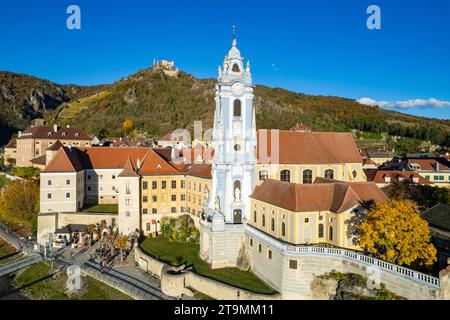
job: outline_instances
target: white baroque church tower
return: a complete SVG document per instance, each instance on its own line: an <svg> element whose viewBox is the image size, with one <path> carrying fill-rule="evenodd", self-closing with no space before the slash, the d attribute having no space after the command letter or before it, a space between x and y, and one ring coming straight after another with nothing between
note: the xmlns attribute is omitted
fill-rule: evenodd
<svg viewBox="0 0 450 320"><path fill-rule="evenodd" d="M250 196L253 191L254 176L254 166L257 161L256 151L257 145L256 120L253 98L253 86L249 62L245 65L244 60L237 46L237 41L233 38L232 47L224 58L223 67L218 68L218 82L216 86L216 108L214 117L213 140L213 146L215 150L212 172L212 189L205 204L205 215L201 225L201 256L215 267L236 266L236 261L244 235L244 226L250 215Z"/></svg>

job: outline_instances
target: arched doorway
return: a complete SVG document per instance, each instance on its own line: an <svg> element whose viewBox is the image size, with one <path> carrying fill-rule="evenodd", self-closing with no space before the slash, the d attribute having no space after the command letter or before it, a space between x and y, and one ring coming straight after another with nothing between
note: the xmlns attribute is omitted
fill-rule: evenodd
<svg viewBox="0 0 450 320"><path fill-rule="evenodd" d="M242 210L240 209L235 209L233 212L233 223L236 224L242 224Z"/></svg>

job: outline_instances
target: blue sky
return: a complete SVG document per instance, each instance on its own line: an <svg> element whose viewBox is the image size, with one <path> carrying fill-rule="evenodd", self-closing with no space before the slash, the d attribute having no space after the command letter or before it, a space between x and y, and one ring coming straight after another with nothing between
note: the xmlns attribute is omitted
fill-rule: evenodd
<svg viewBox="0 0 450 320"><path fill-rule="evenodd" d="M154 59L174 59L179 68L198 77L215 77L217 68L231 44L231 27L234 23L238 29L238 45L245 58L251 59L253 79L256 83L276 87L282 87L304 93L340 96L357 99L366 98L365 103L380 102L386 108L428 117L450 118L450 0L394 0L340 0L220 1L213 0L187 1L173 1L129 0L125 1L87 0L16 0L0 2L0 69L30 74L59 83L91 84L110 83L150 65ZM75 4L81 8L81 30L68 30L66 26L67 6ZM366 8L372 4L380 5L382 24L381 30L368 30Z"/></svg>

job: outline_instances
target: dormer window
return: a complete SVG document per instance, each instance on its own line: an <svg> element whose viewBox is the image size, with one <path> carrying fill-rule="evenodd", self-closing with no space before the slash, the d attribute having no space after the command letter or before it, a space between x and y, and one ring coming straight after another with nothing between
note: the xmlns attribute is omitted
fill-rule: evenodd
<svg viewBox="0 0 450 320"><path fill-rule="evenodd" d="M232 71L236 73L239 73L240 72L240 68L239 68L238 64L235 63L232 68Z"/></svg>
<svg viewBox="0 0 450 320"><path fill-rule="evenodd" d="M79 135L79 133L75 133L75 137L78 137Z"/></svg>
<svg viewBox="0 0 450 320"><path fill-rule="evenodd" d="M51 136L53 134L50 132L48 132L48 136Z"/></svg>
<svg viewBox="0 0 450 320"><path fill-rule="evenodd" d="M64 131L62 134L63 137L67 135L66 134Z"/></svg>

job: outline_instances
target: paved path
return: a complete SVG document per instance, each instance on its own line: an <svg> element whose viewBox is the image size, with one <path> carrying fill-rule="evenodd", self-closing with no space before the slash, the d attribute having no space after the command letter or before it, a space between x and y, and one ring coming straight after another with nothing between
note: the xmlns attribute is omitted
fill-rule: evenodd
<svg viewBox="0 0 450 320"><path fill-rule="evenodd" d="M71 264L75 264L81 267L84 273L93 277L125 293L138 300L168 300L172 299L161 292L160 285L160 281L140 271L134 264L134 259L132 255L128 256L125 262L119 262L118 259L114 260L102 274L99 262L90 258L90 253L98 247L98 242L90 249L72 249L68 247L61 250L57 253L56 263L59 267L63 268ZM72 259L72 253L74 253L74 257Z"/></svg>
<svg viewBox="0 0 450 320"><path fill-rule="evenodd" d="M64 270L67 267L74 264L80 266L85 273L125 293L138 300L169 300L173 298L167 296L162 293L160 287L160 281L143 272L134 265L134 249L125 262L119 262L117 257L102 274L99 263L89 256L98 246L97 242L92 248L74 249L67 247L59 250L55 252L54 267ZM7 273L1 273L6 272L10 273L31 265L42 260L42 255L33 252L33 242L29 242L23 237L16 233L9 230L4 224L0 223L0 236L21 250L28 254L25 258L5 266L0 269L0 276Z"/></svg>

